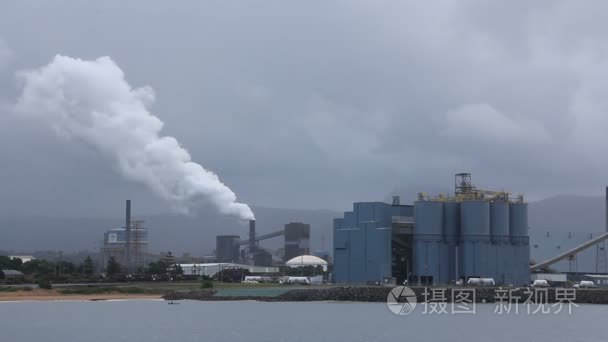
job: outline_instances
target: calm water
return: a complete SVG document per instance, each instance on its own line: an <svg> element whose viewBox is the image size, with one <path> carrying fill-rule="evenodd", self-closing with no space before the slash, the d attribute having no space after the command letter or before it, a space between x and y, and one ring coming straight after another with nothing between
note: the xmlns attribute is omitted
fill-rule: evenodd
<svg viewBox="0 0 608 342"><path fill-rule="evenodd" d="M113 341L178 341L364 341L491 341L495 342L534 341L608 341L608 306L592 305L581 305L570 315L565 312L558 315L523 315L496 315L492 304L478 305L476 315L423 315L420 310L406 316L397 316L391 313L384 304L348 303L271 303L249 302L200 302L182 301L180 305L169 305L162 301L135 301L83 302L75 301L53 302L0 302L0 341L20 342L59 341Z"/></svg>

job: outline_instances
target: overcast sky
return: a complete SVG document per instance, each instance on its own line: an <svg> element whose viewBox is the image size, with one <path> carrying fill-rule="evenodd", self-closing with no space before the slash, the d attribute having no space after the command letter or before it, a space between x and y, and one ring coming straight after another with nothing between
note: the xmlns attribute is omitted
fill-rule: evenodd
<svg viewBox="0 0 608 342"><path fill-rule="evenodd" d="M477 186L521 192L533 200L564 193L601 194L608 181L608 30L606 1L309 1L36 1L7 1L0 3L0 214L66 215L72 209L83 215L105 214L121 207L123 198L133 198L142 212L165 212L169 208L144 186L125 180L87 146L56 137L49 128L13 114L12 106L22 90L15 73L47 65L57 54L89 60L108 55L124 71L126 80L134 87L151 86L157 98L149 109L165 123L163 134L175 136L198 163L216 172L241 201L257 206L346 209L355 201L382 200L394 190L427 191L452 188L454 172L470 171Z"/></svg>

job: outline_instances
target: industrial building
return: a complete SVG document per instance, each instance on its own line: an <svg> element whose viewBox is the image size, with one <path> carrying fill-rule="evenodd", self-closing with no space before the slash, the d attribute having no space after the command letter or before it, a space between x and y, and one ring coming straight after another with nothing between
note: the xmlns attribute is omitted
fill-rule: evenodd
<svg viewBox="0 0 608 342"><path fill-rule="evenodd" d="M109 230L104 233L104 240L102 248L102 264L105 269L108 261L112 256L122 266L128 269L136 270L147 265L146 258L148 251L148 231L141 224L141 222L134 222L129 230L131 239L127 245L127 233L124 227ZM130 246L130 262L127 258L127 246Z"/></svg>
<svg viewBox="0 0 608 342"><path fill-rule="evenodd" d="M284 260L289 260L297 256L310 254L310 225L298 222L294 222L284 225Z"/></svg>
<svg viewBox="0 0 608 342"><path fill-rule="evenodd" d="M239 235L221 235L216 237L216 261L219 263L235 263L239 262L252 264L258 266L270 266L274 264L271 252L259 246L260 241L280 236L284 236L284 256L283 260L288 260L296 256L310 253L310 225L299 222L293 222L286 224L283 229L262 235L256 233L256 220L250 220L248 238L241 240Z"/></svg>
<svg viewBox="0 0 608 342"><path fill-rule="evenodd" d="M441 194L436 197L430 197L421 193L413 205L401 205L396 197L392 204L377 202L354 203L352 212L344 212L344 218L334 219L334 280L339 283L355 283L395 281L422 284L448 284L474 277L494 278L497 284L525 285L529 282L530 251L529 247L527 205L521 195L513 199L506 192L484 191L472 186L470 173L462 173L455 176L455 195L450 197Z"/></svg>
<svg viewBox="0 0 608 342"><path fill-rule="evenodd" d="M239 246L240 238L238 235L221 235L216 237L216 261L219 263L224 263L228 262L233 263L238 263L240 260L240 244Z"/></svg>
<svg viewBox="0 0 608 342"><path fill-rule="evenodd" d="M254 274L275 274L279 272L279 267L269 267L257 266L234 263L192 263L190 264L180 264L184 275L203 276L213 277L217 273L227 269L244 269Z"/></svg>
<svg viewBox="0 0 608 342"><path fill-rule="evenodd" d="M148 235L148 230L143 227L143 221L137 221L131 220L131 203L128 199L126 202L126 216L125 225L119 228L111 229L105 232L101 251L102 263L104 270L107 266L108 260L113 257L119 264L125 268L127 272L132 272L147 266L148 244L149 244Z"/></svg>
<svg viewBox="0 0 608 342"><path fill-rule="evenodd" d="M392 204L380 202L366 202L354 203L352 211L344 213L344 217L334 219L334 281L340 283L360 283L382 281L389 278L396 278L401 281L405 279L412 268L412 235L414 226L412 205L400 205L396 198Z"/></svg>
<svg viewBox="0 0 608 342"><path fill-rule="evenodd" d="M301 255L293 258L285 262L285 266L293 268L312 266L314 267L321 266L325 272L328 268L328 262L318 257L310 255Z"/></svg>

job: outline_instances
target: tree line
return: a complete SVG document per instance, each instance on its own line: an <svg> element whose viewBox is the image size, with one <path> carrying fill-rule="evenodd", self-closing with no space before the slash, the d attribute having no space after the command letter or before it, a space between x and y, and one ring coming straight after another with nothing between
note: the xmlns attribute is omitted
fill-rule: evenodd
<svg viewBox="0 0 608 342"><path fill-rule="evenodd" d="M14 258L4 255L0 255L0 281L9 282L9 280L2 270L14 270L22 272L24 275L21 279L17 278L11 278L10 282L38 282L42 280L53 282L96 282L104 279L119 280L127 280L127 269L122 265L113 257L109 259L105 268L101 272L97 272L95 264L91 256L87 256L82 262L78 263L67 261L51 261L43 259L34 259L24 262L18 258ZM168 252L164 257L157 261L151 262L145 268L137 270L136 274L147 275L145 279L149 280L156 279L160 280L165 279L179 279L183 275L183 271L180 265L176 261L172 253Z"/></svg>

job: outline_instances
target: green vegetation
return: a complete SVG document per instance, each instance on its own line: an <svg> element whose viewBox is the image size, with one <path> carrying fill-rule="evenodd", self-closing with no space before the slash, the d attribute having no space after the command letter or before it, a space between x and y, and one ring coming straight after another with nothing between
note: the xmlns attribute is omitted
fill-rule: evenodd
<svg viewBox="0 0 608 342"><path fill-rule="evenodd" d="M33 259L24 263L18 258L11 258L5 255L0 255L0 269L9 269L19 271L23 273L24 277L3 277L0 273L0 282L5 282L14 284L21 283L37 283L43 280L56 283L94 281L98 279L95 275L95 264L92 258L88 256L84 259L82 263L78 264L63 260L59 261L51 261L43 259Z"/></svg>
<svg viewBox="0 0 608 342"><path fill-rule="evenodd" d="M203 280L201 283L201 289L206 289L213 288L213 282L209 280Z"/></svg>
<svg viewBox="0 0 608 342"><path fill-rule="evenodd" d="M117 262L113 256L108 260L107 269L107 273L109 276L113 276L118 275L121 271L121 265Z"/></svg>
<svg viewBox="0 0 608 342"><path fill-rule="evenodd" d="M15 292L19 290L17 288L8 286L9 287L0 287L0 292Z"/></svg>
<svg viewBox="0 0 608 342"><path fill-rule="evenodd" d="M39 280L38 283L37 283L40 288L50 290L52 289L52 285L49 280L45 279L41 279L43 280Z"/></svg>
<svg viewBox="0 0 608 342"><path fill-rule="evenodd" d="M146 273L153 275L161 276L165 276L166 278L179 279L183 276L183 271L180 265L176 263L175 257L173 255L169 250L161 260L154 262L149 263Z"/></svg>
<svg viewBox="0 0 608 342"><path fill-rule="evenodd" d="M250 275L249 270L241 268L226 268L216 273L213 277L214 280L225 283L240 283L244 278L246 276Z"/></svg>
<svg viewBox="0 0 608 342"><path fill-rule="evenodd" d="M21 270L23 265L21 259L12 259L7 256L0 256L0 270L3 269Z"/></svg>
<svg viewBox="0 0 608 342"><path fill-rule="evenodd" d="M94 265L93 261L90 256L87 256L83 264L83 273L88 276L92 276L94 273Z"/></svg>

